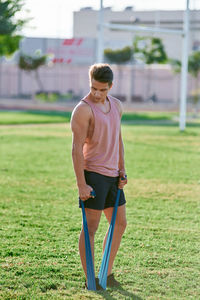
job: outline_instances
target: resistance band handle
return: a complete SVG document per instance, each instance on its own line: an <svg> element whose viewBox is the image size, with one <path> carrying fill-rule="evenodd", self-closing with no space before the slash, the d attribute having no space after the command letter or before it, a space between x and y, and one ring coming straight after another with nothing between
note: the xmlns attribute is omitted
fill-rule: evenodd
<svg viewBox="0 0 200 300"><path fill-rule="evenodd" d="M92 198L96 197L96 194L94 190L93 189L90 193L90 195Z"/></svg>
<svg viewBox="0 0 200 300"><path fill-rule="evenodd" d="M94 190L93 189L90 193L90 197L93 198L97 197L96 196L96 194ZM80 199L83 203L84 201Z"/></svg>

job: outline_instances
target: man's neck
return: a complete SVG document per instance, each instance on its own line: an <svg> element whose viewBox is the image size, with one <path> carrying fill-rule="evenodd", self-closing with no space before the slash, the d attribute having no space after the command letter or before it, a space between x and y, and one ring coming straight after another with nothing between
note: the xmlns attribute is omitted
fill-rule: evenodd
<svg viewBox="0 0 200 300"><path fill-rule="evenodd" d="M97 101L95 99L90 93L89 95L89 99L95 104L106 105L108 101L107 95L106 98L103 98Z"/></svg>

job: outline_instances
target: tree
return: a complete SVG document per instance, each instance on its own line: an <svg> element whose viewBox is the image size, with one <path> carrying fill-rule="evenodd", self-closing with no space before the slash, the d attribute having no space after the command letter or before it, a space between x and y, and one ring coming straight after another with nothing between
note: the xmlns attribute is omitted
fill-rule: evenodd
<svg viewBox="0 0 200 300"><path fill-rule="evenodd" d="M109 62L114 63L118 65L119 77L122 78L122 74L121 65L130 61L131 61L133 52L132 48L128 46L125 47L121 49L113 50L109 48L105 49L104 52L105 57L107 58ZM120 95L121 89L121 81L123 80L119 80L118 85L118 92Z"/></svg>
<svg viewBox="0 0 200 300"><path fill-rule="evenodd" d="M128 46L121 49L113 50L109 48L104 50L104 54L107 59L112 63L121 64L125 63L131 60L132 56L132 48Z"/></svg>
<svg viewBox="0 0 200 300"><path fill-rule="evenodd" d="M195 115L197 111L197 107L199 100L200 102L200 89L199 82L198 78L200 73L200 51L194 51L193 53L189 55L188 62L188 71L192 76L195 80L195 86L194 91L193 89L191 93L192 95L192 101L194 105L195 109ZM175 73L180 73L181 71L181 61L174 59L169 59L169 63L171 64L172 68Z"/></svg>
<svg viewBox="0 0 200 300"><path fill-rule="evenodd" d="M195 88L192 92L192 100L195 107L195 116L197 113L197 106L200 99L200 87L198 78L200 73L200 51L195 51L189 56L188 63L188 70L191 75L192 75L195 80Z"/></svg>
<svg viewBox="0 0 200 300"><path fill-rule="evenodd" d="M24 20L16 18L16 14L21 10L24 4L24 0L6 0L4 1L0 1L0 56L9 55L13 54L19 47L19 43L21 38L20 32L25 24L26 23L28 22L28 19Z"/></svg>
<svg viewBox="0 0 200 300"><path fill-rule="evenodd" d="M181 61L177 59L171 58L168 59L168 64L171 65L173 74L174 74L174 78L173 82L174 86L173 88L174 98L175 103L177 103L179 102L180 94L180 79L181 65Z"/></svg>
<svg viewBox="0 0 200 300"><path fill-rule="evenodd" d="M8 56L14 53L19 47L19 43L21 39L21 36L18 35L10 37L11 36L5 35L0 35L0 57L5 55Z"/></svg>
<svg viewBox="0 0 200 300"><path fill-rule="evenodd" d="M139 53L140 55L140 59L146 64L151 64L156 63L160 64L168 62L167 61L167 54L166 54L164 46L161 39L160 38L152 37L142 37L136 36L133 43L133 49L135 57L136 60L137 58L136 54Z"/></svg>
<svg viewBox="0 0 200 300"><path fill-rule="evenodd" d="M41 51L36 51L34 56L32 56L25 54L21 53L19 57L19 62L18 64L19 68L29 73L32 72L34 72L36 81L41 92L42 91L44 90L42 82L39 76L39 68L47 63L48 55L43 55L39 52Z"/></svg>
<svg viewBox="0 0 200 300"><path fill-rule="evenodd" d="M167 63L167 54L166 54L164 46L161 39L160 38L152 37L144 37L136 36L133 42L133 47L134 59L140 61L141 61L146 64L151 65L155 63L159 64L163 64ZM147 96L147 98L149 98L150 90L151 72L149 72L148 75ZM151 97L152 99L156 101L156 97L155 92Z"/></svg>
<svg viewBox="0 0 200 300"><path fill-rule="evenodd" d="M171 66L174 73L176 74L181 72L181 61L177 59L168 59L168 62Z"/></svg>
<svg viewBox="0 0 200 300"><path fill-rule="evenodd" d="M21 11L23 4L24 4L22 0L0 0L0 58L3 56L8 56L12 55L19 47L19 44L22 37L20 34L20 32L25 24L26 23L28 22L28 19L24 20L20 19L17 19L16 16L17 12ZM1 81L1 74L2 70L1 65L1 59L0 62L0 81ZM1 82L0 82L0 86L1 86Z"/></svg>

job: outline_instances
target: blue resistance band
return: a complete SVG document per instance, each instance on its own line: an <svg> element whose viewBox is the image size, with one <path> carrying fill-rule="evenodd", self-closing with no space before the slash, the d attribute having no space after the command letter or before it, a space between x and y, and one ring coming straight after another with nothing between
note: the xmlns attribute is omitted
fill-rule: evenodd
<svg viewBox="0 0 200 300"><path fill-rule="evenodd" d="M90 241L89 237L87 221L85 211L84 203L81 199L81 203L83 222L84 231L85 243L85 253L86 257L87 275L87 286L88 290L94 290L95 292L96 288L95 275L93 261L91 249ZM95 197L95 192L93 191L92 190L91 195Z"/></svg>
<svg viewBox="0 0 200 300"><path fill-rule="evenodd" d="M117 195L111 221L109 228L107 239L102 261L100 269L98 276L99 280L99 284L101 285L103 289L106 289L107 283L107 275L109 262L111 249L112 242L115 224L118 206L120 195L121 190L119 188L117 194Z"/></svg>

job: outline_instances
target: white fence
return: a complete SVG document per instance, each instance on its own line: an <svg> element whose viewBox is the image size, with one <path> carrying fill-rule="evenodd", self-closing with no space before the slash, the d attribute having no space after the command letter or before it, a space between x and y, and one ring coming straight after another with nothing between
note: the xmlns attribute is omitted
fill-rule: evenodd
<svg viewBox="0 0 200 300"><path fill-rule="evenodd" d="M165 65L149 66L132 66L128 65L120 66L112 65L114 73L114 83L111 94L127 101L142 101L146 100L154 94L154 100L158 100L160 102L169 102L176 103L179 101L180 87L180 75L174 74L169 66ZM88 70L88 66L78 66L70 65L56 64L51 67L42 67L39 72L40 78L46 92L56 91L62 94L67 93L70 89L77 97L81 97L88 93L89 89ZM40 90L38 86L33 73L29 74L18 69L17 65L6 64L2 64L0 68L0 97L30 97ZM188 87L189 94L193 88L193 81L188 77L189 82Z"/></svg>

